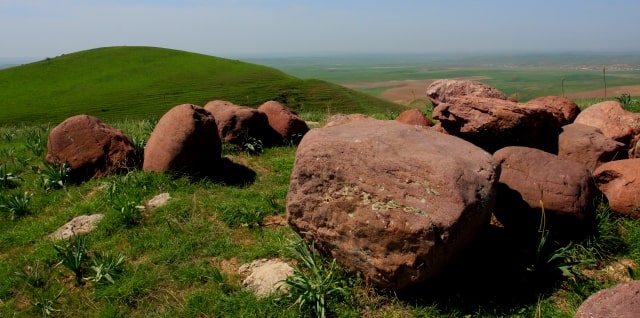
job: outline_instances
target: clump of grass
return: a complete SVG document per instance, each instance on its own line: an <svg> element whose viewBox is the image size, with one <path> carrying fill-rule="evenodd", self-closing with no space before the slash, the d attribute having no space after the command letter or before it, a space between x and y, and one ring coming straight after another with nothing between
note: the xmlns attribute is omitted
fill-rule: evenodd
<svg viewBox="0 0 640 318"><path fill-rule="evenodd" d="M17 187L17 183L24 180L20 176L15 176L12 172L8 172L5 166L0 164L0 188L4 188L11 189Z"/></svg>
<svg viewBox="0 0 640 318"><path fill-rule="evenodd" d="M59 260L58 265L62 265L70 270L74 273L76 285L81 286L83 283L83 276L86 270L85 265L88 259L88 252L86 246L86 237L82 235L76 235L69 238L64 245L54 245L54 250L55 248Z"/></svg>
<svg viewBox="0 0 640 318"><path fill-rule="evenodd" d="M40 184L42 188L46 191L64 188L66 184L70 183L71 168L67 162L60 164L52 164L45 161L44 164L44 169L40 170L41 176Z"/></svg>
<svg viewBox="0 0 640 318"><path fill-rule="evenodd" d="M101 254L97 252L92 259L93 264L90 269L93 271L93 275L88 277L89 280L97 283L103 281L103 279L111 283L115 283L115 277L122 272L122 267L124 263L125 256L120 253L118 255L114 255L110 253Z"/></svg>
<svg viewBox="0 0 640 318"><path fill-rule="evenodd" d="M0 211L8 212L10 214L10 218L14 219L22 217L30 213L29 205L32 195L33 194L27 191L19 194L10 195L8 198L4 198L2 204L0 204Z"/></svg>

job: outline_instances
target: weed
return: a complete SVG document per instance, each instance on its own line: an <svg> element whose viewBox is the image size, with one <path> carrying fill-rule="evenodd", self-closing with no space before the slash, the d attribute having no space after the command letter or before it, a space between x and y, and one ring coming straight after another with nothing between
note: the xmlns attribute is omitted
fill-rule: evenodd
<svg viewBox="0 0 640 318"><path fill-rule="evenodd" d="M5 211L10 213L11 219L22 217L26 215L30 212L29 205L30 200L33 195L29 192L25 192L21 194L10 195L1 205L0 203L0 211Z"/></svg>
<svg viewBox="0 0 640 318"><path fill-rule="evenodd" d="M249 137L243 142L242 147L243 151L248 155L257 155L262 153L263 151L263 142L260 140L254 137Z"/></svg>
<svg viewBox="0 0 640 318"><path fill-rule="evenodd" d="M103 254L96 253L92 259L93 263L92 269L95 275L87 277L89 280L97 283L104 279L111 283L115 283L114 279L117 275L121 273L124 262L125 255L121 254L115 255L109 253Z"/></svg>
<svg viewBox="0 0 640 318"><path fill-rule="evenodd" d="M56 309L56 305L58 305L58 300L61 296L63 292L62 288L57 294L51 295L48 291L44 290L35 293L33 297L34 297L32 304L36 310L42 314L42 317L47 317L51 316L56 312L58 312L62 310Z"/></svg>
<svg viewBox="0 0 640 318"><path fill-rule="evenodd" d="M334 258L328 267L318 255L311 251L303 241L298 241L292 245L291 250L294 256L305 268L296 267L293 275L289 277L283 282L283 286L288 289L290 297L293 297L301 310L306 308L311 309L315 316L323 318L326 317L327 304L327 300L336 295L344 295L345 291L337 275L338 268Z"/></svg>
<svg viewBox="0 0 640 318"><path fill-rule="evenodd" d="M35 266L28 265L19 272L15 272L16 277L20 278L22 280L27 283L30 287L35 288L44 288L46 284L46 280L44 279L42 271L41 271L39 262L36 262Z"/></svg>
<svg viewBox="0 0 640 318"><path fill-rule="evenodd" d="M86 246L86 238L82 235L75 235L67 240L65 245L62 246L54 244L54 249L56 250L59 261L57 265L63 265L74 273L76 284L78 286L83 284L83 275L86 271L85 264L88 259L88 254Z"/></svg>
<svg viewBox="0 0 640 318"><path fill-rule="evenodd" d="M45 147L43 140L41 131L39 127L34 128L26 131L26 139L25 146L37 157L42 157Z"/></svg>
<svg viewBox="0 0 640 318"><path fill-rule="evenodd" d="M136 151L136 155L135 166L140 167L142 166L144 158L144 149L146 145L147 142L148 141L142 138L133 137L131 141Z"/></svg>
<svg viewBox="0 0 640 318"><path fill-rule="evenodd" d="M12 141L15 136L15 133L11 132L4 132L3 134L4 140L8 142Z"/></svg>
<svg viewBox="0 0 640 318"><path fill-rule="evenodd" d="M70 178L71 168L68 163L58 164L51 164L45 161L44 164L44 169L39 172L42 174L41 184L42 188L46 191L64 188L65 185L70 182Z"/></svg>
<svg viewBox="0 0 640 318"><path fill-rule="evenodd" d="M23 180L21 177L13 175L13 173L7 171L5 167L6 166L0 165L0 188L14 188L18 185L16 183Z"/></svg>
<svg viewBox="0 0 640 318"><path fill-rule="evenodd" d="M627 93L626 93L614 98L622 104L623 108L627 110L634 111L636 107L640 103L638 100L632 99L631 95Z"/></svg>

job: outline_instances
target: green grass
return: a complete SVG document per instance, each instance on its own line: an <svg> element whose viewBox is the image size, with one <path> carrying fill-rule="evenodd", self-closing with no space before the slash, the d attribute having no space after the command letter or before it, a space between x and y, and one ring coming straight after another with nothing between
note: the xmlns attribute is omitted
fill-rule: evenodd
<svg viewBox="0 0 640 318"><path fill-rule="evenodd" d="M21 66L0 70L0 125L20 122L31 123L56 123L68 117L79 114L89 114L105 120L112 120L157 118L173 106L184 103L202 105L213 99L227 100L240 105L257 106L268 100L277 100L300 112L330 109L336 112L353 111L367 113L388 109L401 109L401 106L330 83L318 80L303 80L269 67L194 53L167 49L144 47L107 47L72 53Z"/></svg>

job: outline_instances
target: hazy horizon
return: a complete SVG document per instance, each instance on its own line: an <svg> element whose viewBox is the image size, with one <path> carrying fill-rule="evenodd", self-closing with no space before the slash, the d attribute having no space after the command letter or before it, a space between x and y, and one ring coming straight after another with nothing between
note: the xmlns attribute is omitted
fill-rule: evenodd
<svg viewBox="0 0 640 318"><path fill-rule="evenodd" d="M561 1L523 1L490 0L486 1L462 0L456 2L401 0L392 3L380 0L362 1L222 0L216 1L194 0L61 0L54 2L35 0L0 0L0 35L3 45L0 51L0 58L25 58L36 60L100 47L121 46L149 46L175 49L229 58L291 57L366 54L446 54L450 52L465 54L485 54L495 52L535 53L556 52L640 52L640 19L633 19L633 12L640 12L640 2L632 0L590 1L569 0Z"/></svg>

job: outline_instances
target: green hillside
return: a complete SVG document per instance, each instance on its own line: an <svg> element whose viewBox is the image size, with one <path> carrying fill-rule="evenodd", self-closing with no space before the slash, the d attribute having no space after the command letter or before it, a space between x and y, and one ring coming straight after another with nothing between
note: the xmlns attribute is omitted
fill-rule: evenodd
<svg viewBox="0 0 640 318"><path fill-rule="evenodd" d="M145 47L107 47L72 53L21 66L0 70L0 125L24 122L35 123L58 122L75 114L89 114L105 120L147 118L151 116L158 117L175 105L186 103L202 105L211 100L224 99L240 105L257 106L268 100L277 100L298 111L327 110L333 113L342 112L378 113L399 110L402 106L385 101L325 81L299 79L272 68L239 61L169 49Z"/></svg>

